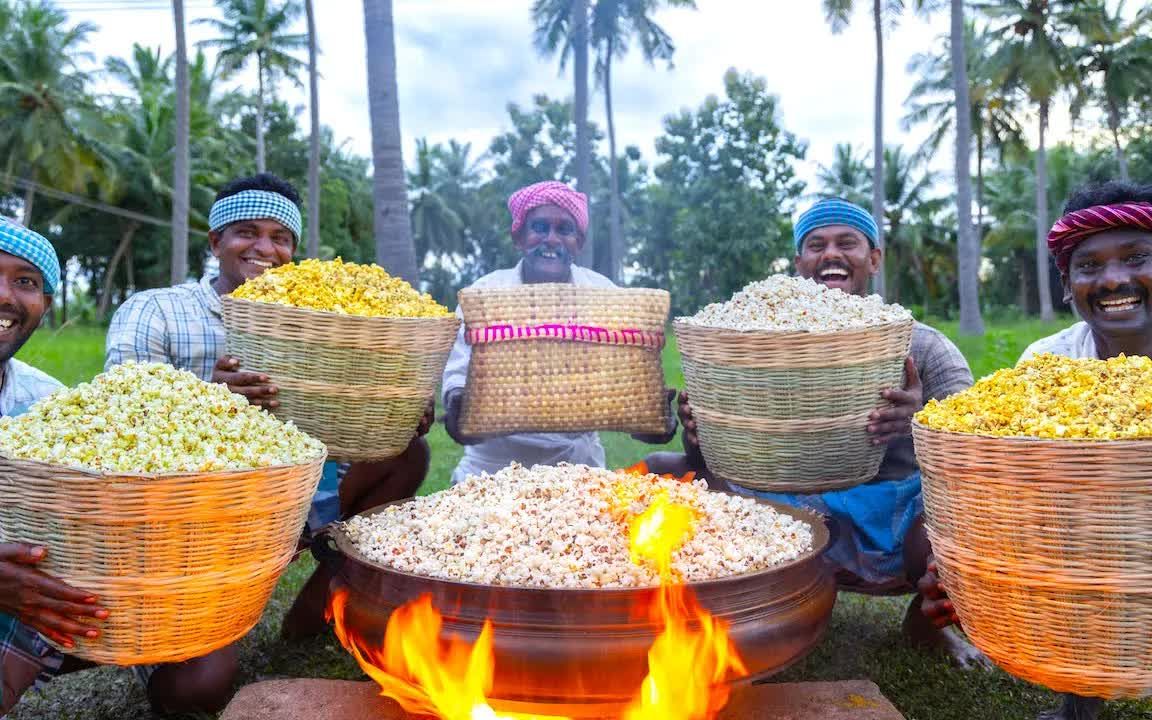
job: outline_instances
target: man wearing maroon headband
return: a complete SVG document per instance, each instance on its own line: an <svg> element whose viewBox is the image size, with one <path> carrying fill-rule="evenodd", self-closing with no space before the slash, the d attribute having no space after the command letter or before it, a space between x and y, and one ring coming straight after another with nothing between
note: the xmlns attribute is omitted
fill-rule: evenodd
<svg viewBox="0 0 1152 720"><path fill-rule="evenodd" d="M1121 354L1152 356L1152 185L1143 186L1125 182L1112 182L1075 189L1065 206L1065 214L1056 222L1048 237L1048 247L1061 273L1065 302L1073 306L1083 320L1062 331L1032 344L1023 353L1021 361L1045 352L1073 358L1109 359ZM941 586L934 565L929 565L930 571L919 583L926 598L922 610L939 628L959 621ZM1065 695L1061 709L1041 714L1040 720L1096 720L1104 701Z"/></svg>
<svg viewBox="0 0 1152 720"><path fill-rule="evenodd" d="M611 280L593 271L574 264L574 259L584 247L589 221L587 196L558 181L545 181L522 188L509 196L508 207L511 217L510 236L523 258L513 268L495 271L477 280L471 288L510 287L538 283L571 283L577 286L607 288L615 287ZM460 431L459 422L471 353L462 327L443 373L442 386L446 430L453 439L464 446L466 452L451 477L454 484L481 472L494 473L514 461L526 465L553 465L564 462L604 468L606 455L597 433L521 433L483 439L467 436ZM674 418L667 436L632 436L641 441L662 444L670 440L676 429Z"/></svg>

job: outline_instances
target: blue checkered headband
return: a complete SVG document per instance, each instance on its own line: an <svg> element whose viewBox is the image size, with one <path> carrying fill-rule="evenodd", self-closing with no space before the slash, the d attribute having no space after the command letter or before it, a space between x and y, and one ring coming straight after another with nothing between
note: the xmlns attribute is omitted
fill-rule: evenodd
<svg viewBox="0 0 1152 720"><path fill-rule="evenodd" d="M270 219L278 221L291 231L298 242L302 232L302 221L300 211L296 204L278 193L261 190L246 190L215 202L210 210L209 219L210 230L218 231L231 224L245 220Z"/></svg>
<svg viewBox="0 0 1152 720"><path fill-rule="evenodd" d="M22 258L36 267L43 276L44 292L50 295L55 293L60 281L60 265L55 249L45 237L36 232L0 217L0 251Z"/></svg>
<svg viewBox="0 0 1152 720"><path fill-rule="evenodd" d="M804 239L816 229L836 225L848 226L861 232L869 241L872 246L876 246L878 234L877 224L869 212L857 205L840 199L826 199L818 202L800 216L794 227L794 237L797 254L801 252Z"/></svg>

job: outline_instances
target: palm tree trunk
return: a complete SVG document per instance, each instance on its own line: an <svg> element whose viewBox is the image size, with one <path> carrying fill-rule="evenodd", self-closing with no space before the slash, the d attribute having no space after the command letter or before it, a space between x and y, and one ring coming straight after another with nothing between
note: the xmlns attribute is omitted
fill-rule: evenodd
<svg viewBox="0 0 1152 720"><path fill-rule="evenodd" d="M373 154L374 235L377 261L390 272L416 285L419 279L411 228L403 160L398 95L395 36L391 0L364 0L364 8L369 96Z"/></svg>
<svg viewBox="0 0 1152 720"><path fill-rule="evenodd" d="M139 227L139 222L131 221L125 228L120 241L109 262L105 276L98 306L98 316L102 319L106 318L111 304L111 298L116 272L129 247L136 232Z"/></svg>
<svg viewBox="0 0 1152 720"><path fill-rule="evenodd" d="M972 224L972 185L970 167L972 127L969 80L967 70L964 12L964 0L951 0L951 62L955 100L956 126L955 169L957 192L959 299L960 307L959 331L966 335L983 335L984 329L979 300L980 239Z"/></svg>
<svg viewBox="0 0 1152 720"><path fill-rule="evenodd" d="M313 0L305 0L309 45L309 70L311 127L308 175L308 220L307 257L318 258L320 233L319 227L320 187L320 126L318 97L317 41Z"/></svg>
<svg viewBox="0 0 1152 720"><path fill-rule="evenodd" d="M610 245L611 251L608 266L608 277L615 282L620 282L624 257L624 242L622 233L621 210L613 108L612 102L611 69L614 41L609 37L605 54L604 71L604 85L610 161Z"/></svg>
<svg viewBox="0 0 1152 720"><path fill-rule="evenodd" d="M878 227L877 246L883 250L885 246L884 233L884 214L885 210L883 108L884 75L883 18L882 0L873 0L873 13L876 49L875 104L874 127L874 152L872 213ZM875 291L882 296L885 296L886 284L884 261L882 261L879 271L875 278Z"/></svg>
<svg viewBox="0 0 1152 720"><path fill-rule="evenodd" d="M1048 184L1046 146L1046 135L1049 113L1049 101L1045 100L1039 104L1039 144L1036 156L1036 168L1035 172L1036 186L1035 196L1036 210L1036 253L1037 287L1041 320L1048 321L1053 320L1053 310L1050 285L1049 264L1050 260L1047 247L1048 219L1048 209L1047 190Z"/></svg>
<svg viewBox="0 0 1152 720"><path fill-rule="evenodd" d="M29 180L25 187L23 203L22 224L26 227L31 228L35 199L36 195L34 187Z"/></svg>
<svg viewBox="0 0 1152 720"><path fill-rule="evenodd" d="M1114 149L1119 171L1120 179L1124 181L1129 181L1130 177L1126 155L1121 143L1119 134L1121 121L1120 111L1114 100L1108 100L1108 124L1111 131L1114 143Z"/></svg>
<svg viewBox="0 0 1152 720"><path fill-rule="evenodd" d="M60 324L62 326L66 324L68 320L68 290L69 286L68 263L68 258L61 258L60 266L61 268L60 301L60 315L61 319Z"/></svg>
<svg viewBox="0 0 1152 720"><path fill-rule="evenodd" d="M173 286L186 280L188 272L188 235L190 188L189 168L190 162L190 90L183 0L173 0L176 40L175 97L175 128L172 191L172 239L170 269L170 279Z"/></svg>
<svg viewBox="0 0 1152 720"><path fill-rule="evenodd" d="M266 173L265 142L265 131L264 62L262 53L257 55L258 82L257 112L256 121L256 168L258 173Z"/></svg>
<svg viewBox="0 0 1152 720"><path fill-rule="evenodd" d="M576 136L575 161L575 171L578 191L587 194L591 203L590 168L590 141L588 125L588 17L587 0L573 0L571 8L571 18L574 80L574 103L573 107ZM590 268L595 267L595 245L590 226L586 235L584 248L579 263Z"/></svg>
<svg viewBox="0 0 1152 720"><path fill-rule="evenodd" d="M976 152L977 166L976 171L977 181L975 190L976 194L977 221L976 225L977 237L978 242L982 244L984 227L984 171L983 173L985 146L984 136L982 130L976 134Z"/></svg>

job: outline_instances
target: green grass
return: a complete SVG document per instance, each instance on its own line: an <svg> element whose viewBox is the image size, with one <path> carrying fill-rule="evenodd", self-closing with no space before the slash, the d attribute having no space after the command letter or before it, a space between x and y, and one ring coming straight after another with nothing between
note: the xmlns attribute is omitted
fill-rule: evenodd
<svg viewBox="0 0 1152 720"><path fill-rule="evenodd" d="M1040 711L1056 704L1053 693L1014 679L1000 671L960 671L940 656L906 647L900 633L900 622L907 598L873 598L841 594L825 641L806 659L780 676L784 681L872 679L910 720L1030 720ZM295 594L314 566L311 558L303 558L287 569L258 627L242 641L241 683L281 677L363 678L358 668L330 634L305 643L287 644L278 639L279 624ZM153 717L143 696L126 671L103 667L55 681L43 695L30 695L10 717L14 720L140 720ZM18 356L70 384L90 378L102 366L103 330L71 326L57 333L40 331ZM957 338L955 324L930 322L957 341L977 377L1013 364L1027 345L1070 324L1070 318L1047 324L1029 321L994 324L984 338ZM443 488L461 452L438 424L429 435L433 456L429 478L421 492L429 492ZM636 442L626 435L607 433L602 435L610 467L621 467L637 461L656 448ZM1102 715L1102 720L1134 720L1152 718L1152 702L1111 703ZM670 344L664 355L665 374L671 386L683 387L676 347Z"/></svg>

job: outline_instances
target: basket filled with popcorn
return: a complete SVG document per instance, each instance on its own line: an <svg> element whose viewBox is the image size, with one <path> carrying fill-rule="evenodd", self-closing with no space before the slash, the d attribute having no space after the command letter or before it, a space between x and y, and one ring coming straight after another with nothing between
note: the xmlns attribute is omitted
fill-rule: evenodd
<svg viewBox="0 0 1152 720"><path fill-rule="evenodd" d="M545 283L501 288L470 288L459 291L459 302L471 351L460 422L461 433L477 436L527 432L615 431L651 434L665 434L671 410L666 395L661 355L671 296L664 290L580 287L571 284Z"/></svg>
<svg viewBox="0 0 1152 720"><path fill-rule="evenodd" d="M912 424L916 453L922 469L927 528L945 588L967 635L989 658L1014 675L1061 692L1110 699L1149 696L1152 687L1152 505L1152 359L1120 356L1107 361L1040 355L979 380L971 389L926 405Z"/></svg>
<svg viewBox="0 0 1152 720"><path fill-rule="evenodd" d="M434 393L459 328L459 320L446 308L378 266L310 259L270 269L222 298L228 353L239 358L244 369L267 374L278 388L276 414L326 443L333 459L352 461L382 460L398 455L409 445Z"/></svg>
<svg viewBox="0 0 1152 720"><path fill-rule="evenodd" d="M712 473L742 487L768 491L814 493L858 485L876 476L885 447L873 445L866 430L869 413L885 404L881 391L901 386L914 322L909 312L898 305L886 305L879 296L857 297L803 278L776 275L745 287L728 301L707 306L693 316L677 318L674 325L702 452Z"/></svg>
<svg viewBox="0 0 1152 720"><path fill-rule="evenodd" d="M326 455L323 444L227 390L167 365L127 363L73 389L64 389L36 403L23 416L0 418L0 542L30 543L48 549L40 569L66 583L94 594L109 613L96 638L80 637L68 653L96 662L121 665L174 662L204 655L239 639L256 624L281 573L293 557Z"/></svg>

